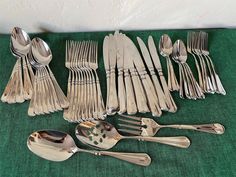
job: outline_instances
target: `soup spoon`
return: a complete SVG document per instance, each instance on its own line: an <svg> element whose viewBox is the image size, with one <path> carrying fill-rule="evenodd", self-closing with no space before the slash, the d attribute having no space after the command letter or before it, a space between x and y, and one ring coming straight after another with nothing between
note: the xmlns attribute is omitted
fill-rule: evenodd
<svg viewBox="0 0 236 177"><path fill-rule="evenodd" d="M72 137L68 134L63 132L52 130L41 130L33 133L29 136L27 141L27 145L30 151L31 151L35 154L45 159L58 162L66 160L76 153L79 152L84 152L100 156L109 156L122 160L135 164L143 166L147 166L151 164L151 159L148 154L144 153L129 153L117 152L101 151L91 150L81 149L77 147Z"/></svg>
<svg viewBox="0 0 236 177"><path fill-rule="evenodd" d="M144 141L155 142L164 144L178 147L183 148L188 148L190 144L190 140L186 137L182 136L174 137L154 137L132 136L124 136L120 135L113 125L107 122L103 121L95 121L91 122L83 122L78 125L77 126L75 130L76 137L83 143L90 146L100 149L104 149L106 150L111 148L117 144L119 140L126 139L134 139Z"/></svg>

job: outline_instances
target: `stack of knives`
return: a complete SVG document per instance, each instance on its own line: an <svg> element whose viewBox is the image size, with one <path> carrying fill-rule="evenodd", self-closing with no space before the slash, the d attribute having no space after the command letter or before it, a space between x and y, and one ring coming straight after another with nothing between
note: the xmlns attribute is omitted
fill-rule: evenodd
<svg viewBox="0 0 236 177"><path fill-rule="evenodd" d="M130 38L116 30L116 32L105 37L103 44L103 55L107 81L107 88L106 111L108 115L113 115L117 113L121 114L126 113L130 115L135 114L138 112L142 113L151 112L153 116L157 116L158 117L162 115L162 111L176 112L177 108L168 88L165 78L164 78L160 61L153 38L149 35L148 42L148 49L140 37L136 37L142 54L142 57L137 48ZM118 76L118 82L116 79L116 73Z"/></svg>

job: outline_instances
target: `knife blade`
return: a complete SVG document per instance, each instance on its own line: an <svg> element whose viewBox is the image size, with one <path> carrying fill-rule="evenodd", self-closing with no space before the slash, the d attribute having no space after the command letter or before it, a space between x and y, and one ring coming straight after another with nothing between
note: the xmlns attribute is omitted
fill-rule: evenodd
<svg viewBox="0 0 236 177"><path fill-rule="evenodd" d="M159 102L159 104L162 110L168 110L166 103L166 99L161 87L158 79L156 75L152 61L148 50L146 46L142 40L141 38L137 37L137 40L143 56L144 60L147 65L152 78L153 83L155 87L156 92Z"/></svg>
<svg viewBox="0 0 236 177"><path fill-rule="evenodd" d="M148 41L148 46L151 56L153 62L156 69L157 69L164 92L164 93L166 97L167 105L169 109L169 112L175 112L177 111L177 107L171 95L166 82L165 78L163 74L162 67L160 61L155 44L153 39L152 36L149 36Z"/></svg>

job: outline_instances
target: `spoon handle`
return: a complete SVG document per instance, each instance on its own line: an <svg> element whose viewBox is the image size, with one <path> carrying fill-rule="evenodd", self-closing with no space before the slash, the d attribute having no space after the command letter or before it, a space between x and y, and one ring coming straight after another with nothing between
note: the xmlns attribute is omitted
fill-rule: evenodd
<svg viewBox="0 0 236 177"><path fill-rule="evenodd" d="M155 142L164 144L177 147L182 148L188 148L190 145L190 141L187 137L183 136L169 137L151 137L135 136L126 136L124 137L123 135L122 139L136 139L142 141Z"/></svg>
<svg viewBox="0 0 236 177"><path fill-rule="evenodd" d="M223 134L225 129L224 126L218 123L211 123L213 124L209 124L193 125L166 125L163 127L174 128L179 129L183 129L194 130L208 133L219 134Z"/></svg>
<svg viewBox="0 0 236 177"><path fill-rule="evenodd" d="M130 153L118 152L102 151L95 151L91 150L79 149L80 152L85 152L100 156L108 156L116 158L122 160L138 165L145 166L149 166L151 162L151 159L149 155L145 153Z"/></svg>

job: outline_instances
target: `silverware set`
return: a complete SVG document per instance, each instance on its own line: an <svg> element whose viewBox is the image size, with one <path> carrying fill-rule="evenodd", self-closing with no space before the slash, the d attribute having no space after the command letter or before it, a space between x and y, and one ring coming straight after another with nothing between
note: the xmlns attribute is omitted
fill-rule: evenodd
<svg viewBox="0 0 236 177"><path fill-rule="evenodd" d="M226 92L217 73L216 72L215 67L209 55L208 44L208 33L201 31L199 32L188 32L187 39L187 51L193 56L198 73L199 80L199 84L202 89L204 93L218 93L224 95L226 94ZM200 62L200 67L199 65Z"/></svg>
<svg viewBox="0 0 236 177"><path fill-rule="evenodd" d="M49 67L52 56L50 48L44 41L39 38L34 38L30 43L30 47L26 54L21 57L28 56L28 61L36 71L32 87L32 97L29 108L28 113L31 116L48 113L64 109L63 118L70 122L75 122L79 123L75 129L76 138L82 143L98 150L88 150L77 147L72 137L68 134L63 132L52 130L42 130L32 133L27 140L27 145L30 150L37 155L45 159L53 161L63 161L68 159L74 154L78 152L84 152L101 156L111 156L137 165L146 166L150 165L151 159L149 155L145 153L135 153L113 152L105 151L112 148L122 139L131 139L159 143L181 148L188 148L191 144L189 139L185 136L161 137L155 137L156 133L162 128L170 128L192 130L208 133L217 134L223 134L225 130L223 125L216 123L189 125L181 125L177 124L169 125L162 125L149 118L130 116L139 112L142 113L151 112L153 116L158 117L162 115L162 111L168 111L173 113L177 111L176 105L171 95L170 91L179 91L180 98L186 98L195 100L205 98L204 93L217 93L226 94L209 55L208 46L208 36L206 32L192 33L188 34L187 50L182 40L177 40L173 45L169 36L165 34L160 37L159 44L159 52L167 60L168 82L166 82L154 40L150 35L146 44L139 36L137 40L140 52L131 39L124 34L117 31L113 34L110 34L105 37L103 43L103 56L106 73L107 87L106 107L104 104L102 96L99 78L96 71L98 68L98 43L95 41L66 41L66 54L65 65L69 72L67 91L67 98L65 97ZM193 55L198 74L199 84L196 80L187 62L187 56L188 52ZM113 125L107 122L103 121L107 115L113 115L117 113L121 115L119 126L117 130ZM179 65L179 83L175 75L174 68L172 64L172 60ZM131 134L131 136L123 136L118 132L123 132Z"/></svg>
<svg viewBox="0 0 236 177"><path fill-rule="evenodd" d="M28 115L31 116L39 115L44 114L48 114L57 111L59 111L69 106L69 104L66 97L57 82L55 77L52 72L49 66L49 64L52 59L52 53L49 47L46 42L39 38L34 38L31 43L31 48L29 52L29 61L35 70L36 70L35 77L33 85L33 92L32 99L31 99L28 111Z"/></svg>
<svg viewBox="0 0 236 177"><path fill-rule="evenodd" d="M94 41L83 41L79 42L75 41L66 41L66 60L65 65L69 70L68 86L67 93L67 97L69 101L69 106L67 110L65 108L63 118L71 122L77 122L97 120L101 119L105 119L106 113L101 91L99 78L96 71L98 67L97 55L98 51L98 43Z"/></svg>
<svg viewBox="0 0 236 177"><path fill-rule="evenodd" d="M33 88L32 84L34 79L34 74L30 64L29 65L28 57L27 55L30 49L31 41L27 33L23 30L21 28L15 27L12 31L10 41L10 50L13 55L17 58L16 64L15 64L11 74L10 78L4 91L1 97L1 101L4 102L11 104L12 103L21 103L32 98Z"/></svg>

